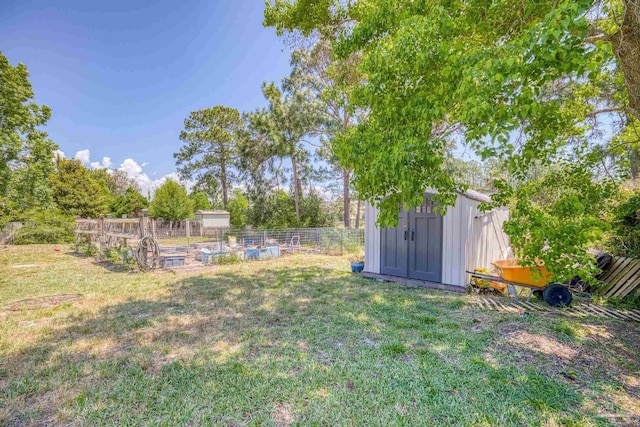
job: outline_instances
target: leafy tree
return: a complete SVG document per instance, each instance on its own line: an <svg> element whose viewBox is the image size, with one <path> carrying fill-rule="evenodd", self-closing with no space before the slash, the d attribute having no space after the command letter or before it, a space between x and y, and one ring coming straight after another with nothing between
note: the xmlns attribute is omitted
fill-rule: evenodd
<svg viewBox="0 0 640 427"><path fill-rule="evenodd" d="M87 168L78 160L57 158L55 166L55 172L51 175L49 180L52 191L53 200L63 215L78 216L86 218L94 218L102 214L107 213L108 207L107 203L109 196L105 189Z"/></svg>
<svg viewBox="0 0 640 427"><path fill-rule="evenodd" d="M612 227L605 241L607 250L616 255L636 258L640 258L640 192L636 191L624 190L621 195L620 199L612 211L611 220Z"/></svg>
<svg viewBox="0 0 640 427"><path fill-rule="evenodd" d="M599 206L606 202L610 178L596 180L593 173L599 160L593 146L598 137L597 129L615 111L625 110L629 115L638 117L640 101L640 38L637 29L640 16L640 5L633 0L532 2L521 3L503 0L428 2L372 0L310 2L305 0L287 1L277 0L266 5L265 24L275 26L279 32L296 30L307 36L318 33L333 40L334 50L341 59L358 52L362 55L361 68L367 79L349 96L353 104L369 110L368 118L336 140L336 152L342 164L354 170L354 184L361 196L380 206L380 224L395 225L399 204L418 205L425 187L437 189L442 208L454 204L457 190L465 187L446 171L447 146L456 140L463 140L483 159L503 159L508 180L496 180L496 202L511 205L513 221L506 229L520 253L530 261L533 251L543 249L539 254L557 278L569 276L572 270L588 271L591 260L583 253L588 241L600 235L592 231L594 221L602 221L596 213L570 201L588 194L590 202ZM525 184L530 169L551 164L566 166L566 152L576 152L567 179L545 179L546 191L559 197L534 206L527 203L527 190L537 190L539 181ZM572 229L573 244L564 245L558 227L565 224ZM567 209L577 209L575 222L568 224ZM533 223L537 239L527 240Z"/></svg>
<svg viewBox="0 0 640 427"><path fill-rule="evenodd" d="M23 226L18 231L14 243L17 244L38 244L71 243L74 239L74 231L75 225L73 217L63 215L57 208L50 208L45 210L41 209L33 210L25 213L25 218Z"/></svg>
<svg viewBox="0 0 640 427"><path fill-rule="evenodd" d="M496 197L501 201L515 200L510 213L510 220L504 224L505 232L510 235L512 244L518 258L528 265L534 266L538 259L545 260L548 269L554 274L554 281L561 282L570 280L577 275L583 278L592 277L597 271L591 255L587 251L593 243L602 239L609 228L608 222L603 221L616 194L615 182L608 180L594 179L593 172L587 164L565 159L548 168L539 176L503 190Z"/></svg>
<svg viewBox="0 0 640 427"><path fill-rule="evenodd" d="M339 51L342 56L362 48L368 57L370 53L391 54L387 59L402 59L396 54L439 55L447 62L460 53L464 67L476 67L478 60L496 53L498 62L511 57L501 69L478 73L477 77L497 71L501 77L495 76L498 80L511 75L514 68L533 72L542 71L569 73L587 66L591 59L573 56L574 62L562 64L558 57L574 49L577 54L585 43L593 45L596 55L615 55L616 63L622 73L628 97L628 111L640 120L640 33L636 30L640 25L640 4L635 0L587 0L521 4L507 0L486 0L441 2L402 0L392 2L384 0L358 0L346 2L339 0L275 0L266 3L264 26L274 26L279 34L298 31L304 36L322 35L339 41ZM389 64L389 61L370 63L375 74ZM535 60L527 64L522 61L522 47ZM441 45L452 47L448 50L433 49ZM423 41L436 41L435 45L422 44ZM484 79L478 78L478 86L484 86ZM480 44L487 49L473 49ZM543 80L553 76L538 76ZM534 81L524 81L520 83L539 83ZM447 68L448 72L456 73L454 69ZM474 38L464 39L470 33ZM416 72L421 64L416 63ZM406 70L406 65L397 64ZM447 83L441 88L446 91ZM410 76L397 76L401 79Z"/></svg>
<svg viewBox="0 0 640 427"><path fill-rule="evenodd" d="M174 154L180 175L185 178L195 178L198 182L208 177L216 180L222 188L223 205L227 207L229 186L236 178L234 170L237 159L236 148L236 134L243 124L238 110L229 107L218 106L208 109L192 112L184 124L184 129L180 134L180 138L185 144L178 153Z"/></svg>
<svg viewBox="0 0 640 427"><path fill-rule="evenodd" d="M258 225L264 228L285 228L298 226L299 220L296 216L295 203L293 198L283 190L278 190L268 195L266 205L266 219L264 223Z"/></svg>
<svg viewBox="0 0 640 427"><path fill-rule="evenodd" d="M247 198L241 189L237 188L232 191L227 208L230 214L230 223L232 228L246 228L248 220L249 203Z"/></svg>
<svg viewBox="0 0 640 427"><path fill-rule="evenodd" d="M342 166L335 154L332 145L336 135L343 135L365 117L365 111L355 107L350 103L348 95L352 89L364 81L364 77L359 68L360 54L355 52L344 59L338 59L333 56L331 45L327 40L321 39L309 50L301 49L293 52L291 61L293 69L288 80L289 85L306 91L313 101L317 101L319 112L324 115L320 129L322 137L322 147L317 153L327 161L342 182L343 216L344 225L350 228L350 210L351 170Z"/></svg>
<svg viewBox="0 0 640 427"><path fill-rule="evenodd" d="M193 201L189 197L185 188L177 182L169 179L161 186L157 189L150 205L150 215L153 217L173 221L179 221L191 218L193 217L194 207Z"/></svg>
<svg viewBox="0 0 640 427"><path fill-rule="evenodd" d="M258 147L251 147L255 158L266 161L271 161L275 158L288 159L291 165L295 212L296 218L300 219L300 199L302 192L302 181L304 170L308 169L309 155L304 137L313 132L318 126L322 117L317 104L310 102L305 92L291 85L286 80L282 90L273 83L263 84L263 93L268 102L268 107L247 115L248 125L259 137L248 139L253 143L258 143ZM280 169L278 166L275 171L277 177Z"/></svg>
<svg viewBox="0 0 640 427"><path fill-rule="evenodd" d="M114 197L123 196L129 188L135 189L136 191L140 192L140 187L134 179L129 178L126 172L122 170L106 169L95 169L91 171L95 178L103 184Z"/></svg>
<svg viewBox="0 0 640 427"><path fill-rule="evenodd" d="M194 212L200 210L208 210L212 208L212 207L207 196L204 192L195 190L197 191L192 191L189 197L192 201L194 206Z"/></svg>
<svg viewBox="0 0 640 427"><path fill-rule="evenodd" d="M221 187L218 181L211 175L207 175L200 178L195 184L192 191L197 191L205 194L212 208L216 209L220 209L224 208L221 191Z"/></svg>
<svg viewBox="0 0 640 427"><path fill-rule="evenodd" d="M27 210L36 207L47 207L51 205L51 192L48 185L48 177L53 169L53 151L58 147L38 128L47 122L51 115L50 107L41 106L32 101L34 95L26 66L22 64L13 67L0 51L0 219L5 220L18 216Z"/></svg>
<svg viewBox="0 0 640 427"><path fill-rule="evenodd" d="M314 191L311 191L302 198L301 208L302 214L301 220L299 225L306 227L327 227L335 225L335 222L331 215L327 205L323 199Z"/></svg>
<svg viewBox="0 0 640 427"><path fill-rule="evenodd" d="M113 201L110 209L112 214L116 217L122 217L123 215L132 218L141 216L142 210L147 208L149 204L148 200L134 187L128 187L122 195L116 197Z"/></svg>

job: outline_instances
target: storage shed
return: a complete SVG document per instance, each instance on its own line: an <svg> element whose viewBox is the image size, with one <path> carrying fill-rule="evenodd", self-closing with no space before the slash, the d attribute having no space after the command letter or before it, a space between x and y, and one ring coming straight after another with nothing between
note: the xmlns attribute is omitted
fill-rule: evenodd
<svg viewBox="0 0 640 427"><path fill-rule="evenodd" d="M381 229L376 225L379 210L368 203L365 207L365 265L362 276L410 284L417 284L435 288L461 291L465 289L470 278L466 271L478 268L490 268L493 261L512 257L508 236L504 234L502 226L509 216L508 208L499 208L486 213L477 209L481 203L490 201L489 196L470 190L459 194L455 205L448 208L445 215L435 213L433 199L434 192L426 192L423 204L408 211L403 209L399 213L398 227Z"/></svg>
<svg viewBox="0 0 640 427"><path fill-rule="evenodd" d="M198 210L195 214L195 219L201 221L203 228L230 228L230 214L228 211L220 210Z"/></svg>

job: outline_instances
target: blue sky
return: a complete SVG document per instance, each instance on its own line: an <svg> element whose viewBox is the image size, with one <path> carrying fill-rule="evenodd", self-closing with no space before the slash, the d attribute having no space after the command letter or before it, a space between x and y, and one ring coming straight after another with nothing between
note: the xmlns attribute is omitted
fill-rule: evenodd
<svg viewBox="0 0 640 427"><path fill-rule="evenodd" d="M274 30L262 28L263 0L198 0L166 1L114 0L109 2L0 0L0 49L13 65L23 62L28 67L37 102L49 105L54 114L45 129L69 158L80 152L79 157L86 161L88 149L91 162L102 162L103 157L109 157L112 168L124 167L144 185L175 171L173 155L180 147L178 135L190 111L224 104L246 112L264 104L260 86L263 81L280 81L289 71L289 50L276 36Z"/></svg>

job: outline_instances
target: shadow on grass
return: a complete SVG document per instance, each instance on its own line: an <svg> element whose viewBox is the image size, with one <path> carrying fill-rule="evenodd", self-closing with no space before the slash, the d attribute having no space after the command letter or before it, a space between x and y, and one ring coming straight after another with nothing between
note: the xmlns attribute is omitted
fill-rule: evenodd
<svg viewBox="0 0 640 427"><path fill-rule="evenodd" d="M48 331L28 347L2 361L0 421L10 426L34 423L125 424L265 424L288 425L294 421L300 424L439 425L527 425L548 422L577 423L598 418L584 408L584 391L543 372L533 362L527 366L487 362L485 353L497 337L493 329L470 333L473 320L466 316L455 299L448 305L422 289L409 289L365 280L319 266L279 269L263 264L250 270L181 279L165 291L148 299L127 301L106 306L96 313L82 311L67 318L62 326ZM611 410L621 409L614 402Z"/></svg>

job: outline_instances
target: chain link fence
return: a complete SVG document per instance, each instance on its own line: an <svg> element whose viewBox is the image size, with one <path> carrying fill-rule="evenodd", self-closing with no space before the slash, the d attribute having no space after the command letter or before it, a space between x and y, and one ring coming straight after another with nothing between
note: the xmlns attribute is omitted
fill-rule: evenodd
<svg viewBox="0 0 640 427"><path fill-rule="evenodd" d="M232 243L241 247L260 247L275 246L288 247L321 253L339 255L363 252L364 244L364 229L318 228L302 228L261 230L251 229L228 229L202 228L199 221L161 222L156 220L151 227L151 231L160 246L182 247L197 246L211 244L228 244Z"/></svg>

